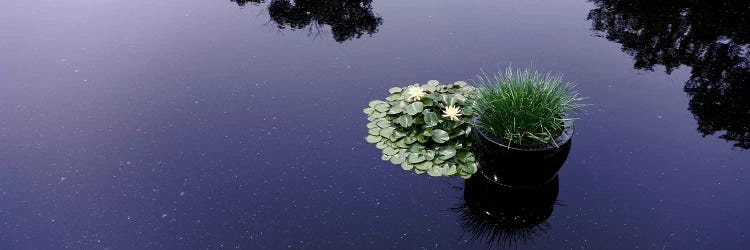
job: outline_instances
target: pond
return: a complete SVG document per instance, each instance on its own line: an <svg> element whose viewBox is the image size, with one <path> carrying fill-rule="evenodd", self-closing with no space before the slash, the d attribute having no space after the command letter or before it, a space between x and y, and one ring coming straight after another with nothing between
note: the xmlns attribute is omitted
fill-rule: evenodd
<svg viewBox="0 0 750 250"><path fill-rule="evenodd" d="M740 249L747 245L750 226L750 178L750 23L750 3L743 1L623 1L615 0L569 1L387 1L352 0L298 1L282 0L48 1L7 1L0 10L0 217L0 249L353 249L448 249L501 247L551 249ZM479 195L463 179L413 174L380 158L380 150L365 141L367 117L362 111L370 100L386 98L390 87L437 80L448 83L459 80L471 82L481 70L493 71L508 64L565 74L591 105L579 114L569 155L558 176L540 196L553 206L532 219L533 225L516 230L490 223L465 204ZM525 196L496 200L500 206L522 202Z"/></svg>

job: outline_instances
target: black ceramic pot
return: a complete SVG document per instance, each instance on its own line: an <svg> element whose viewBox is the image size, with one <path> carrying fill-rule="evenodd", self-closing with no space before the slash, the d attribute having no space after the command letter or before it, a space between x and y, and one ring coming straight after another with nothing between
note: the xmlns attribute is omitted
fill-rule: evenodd
<svg viewBox="0 0 750 250"><path fill-rule="evenodd" d="M476 157L480 165L479 172L488 179L496 183L519 188L526 188L540 186L550 181L557 176L559 170L565 162L571 147L571 141L573 134L572 124L565 124L566 130L552 143L527 147L509 146L503 143L500 139L477 127L474 131L474 145Z"/></svg>
<svg viewBox="0 0 750 250"><path fill-rule="evenodd" d="M515 244L533 240L534 236L539 236L549 227L546 221L551 215L557 202L559 190L559 178L555 178L543 185L532 188L513 188L491 182L481 175L474 175L464 183L464 203L459 207L464 227L472 236L473 240L486 241L490 246L499 245L511 246Z"/></svg>

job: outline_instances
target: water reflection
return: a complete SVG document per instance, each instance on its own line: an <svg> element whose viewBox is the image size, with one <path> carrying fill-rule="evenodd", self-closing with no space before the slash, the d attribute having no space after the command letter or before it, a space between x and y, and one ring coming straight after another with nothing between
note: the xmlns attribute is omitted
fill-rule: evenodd
<svg viewBox="0 0 750 250"><path fill-rule="evenodd" d="M333 37L337 42L342 42L356 38L359 38L366 34L371 35L377 32L379 27L383 22L381 17L373 13L371 5L372 0L298 0L294 1L288 0L271 0L267 7L271 19L279 29L287 29L298 30L307 29L313 36L319 36L321 27L326 25L330 26ZM248 4L257 5L266 1L264 0L230 0L243 7Z"/></svg>
<svg viewBox="0 0 750 250"><path fill-rule="evenodd" d="M464 199L455 210L460 214L464 230L470 234L472 242L478 241L486 243L490 247L510 247L532 242L535 238L544 235L550 226L546 221L550 217L557 202L559 187L559 177L556 177L551 181L539 187L522 189L508 187L496 184L477 174L466 180L464 188Z"/></svg>
<svg viewBox="0 0 750 250"><path fill-rule="evenodd" d="M591 0L597 7L589 12L588 19L592 21L592 29L609 40L621 44L623 50L635 59L635 69L653 70L655 65L661 65L665 67L668 74L681 65L692 67L690 79L685 83L684 91L690 96L689 108L698 122L698 129L704 136L719 133L719 137L733 143L737 147L746 149L750 147L750 1L738 0L707 1L673 0L669 1L623 0Z"/></svg>

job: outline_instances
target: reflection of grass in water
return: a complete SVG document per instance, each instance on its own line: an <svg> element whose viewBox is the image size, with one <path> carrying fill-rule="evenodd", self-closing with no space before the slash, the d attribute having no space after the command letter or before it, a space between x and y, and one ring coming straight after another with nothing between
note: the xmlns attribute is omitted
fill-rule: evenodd
<svg viewBox="0 0 750 250"><path fill-rule="evenodd" d="M545 235L551 227L545 218L530 218L519 216L504 218L502 214L498 215L491 215L487 212L473 209L462 199L458 206L451 209L459 214L463 230L470 234L469 242L473 243L478 241L485 242L490 247L504 247L509 248L527 244L533 244L535 238ZM539 223L529 223L540 219L544 219ZM558 200L554 205L563 205ZM538 216L544 217L542 214Z"/></svg>
<svg viewBox="0 0 750 250"><path fill-rule="evenodd" d="M469 242L473 244L478 241L485 243L490 248L510 248L533 244L535 239L546 234L551 227L547 221L554 211L555 206L562 205L557 199L559 191L559 180L558 176L544 185L534 188L511 188L496 184L488 180L481 175L475 175L464 182L464 186L455 188L463 191L463 197L452 210L459 215L464 233L470 235Z"/></svg>

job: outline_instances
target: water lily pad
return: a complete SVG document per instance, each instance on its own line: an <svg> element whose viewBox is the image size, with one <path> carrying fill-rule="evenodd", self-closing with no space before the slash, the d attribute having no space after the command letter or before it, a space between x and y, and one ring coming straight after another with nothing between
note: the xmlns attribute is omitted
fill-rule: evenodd
<svg viewBox="0 0 750 250"><path fill-rule="evenodd" d="M452 95L441 95L439 101L445 105L448 106L455 105L456 103L456 98Z"/></svg>
<svg viewBox="0 0 750 250"><path fill-rule="evenodd" d="M389 127L390 123L388 120L384 119L381 119L377 121L377 126L381 128L385 128Z"/></svg>
<svg viewBox="0 0 750 250"><path fill-rule="evenodd" d="M379 134L381 136L387 138L389 138L392 134L395 128L389 127L387 128L380 129Z"/></svg>
<svg viewBox="0 0 750 250"><path fill-rule="evenodd" d="M385 154L381 156L381 159L385 161L389 161L391 157L392 156L386 155Z"/></svg>
<svg viewBox="0 0 750 250"><path fill-rule="evenodd" d="M407 158L407 161L412 164L420 163L425 161L426 160L425 157L419 154L415 153L410 153Z"/></svg>
<svg viewBox="0 0 750 250"><path fill-rule="evenodd" d="M412 170L414 166L410 164L405 161L406 162L401 163L401 165L402 169L407 170Z"/></svg>
<svg viewBox="0 0 750 250"><path fill-rule="evenodd" d="M380 141L382 137L378 136L369 135L366 137L366 141L369 143L376 143L380 142Z"/></svg>
<svg viewBox="0 0 750 250"><path fill-rule="evenodd" d="M383 149L383 153L387 155L391 155L392 156L397 154L398 152L398 150L391 147L386 147Z"/></svg>
<svg viewBox="0 0 750 250"><path fill-rule="evenodd" d="M437 176L441 176L442 174L442 173L439 167L435 167L431 168L427 171L428 175L435 177Z"/></svg>
<svg viewBox="0 0 750 250"><path fill-rule="evenodd" d="M401 116L395 120L395 124L396 123L405 128L411 126L414 122L414 118L413 120L412 116L407 115L403 115Z"/></svg>
<svg viewBox="0 0 750 250"><path fill-rule="evenodd" d="M444 175L452 176L457 174L457 169L455 165L454 166L450 166L446 164L442 170Z"/></svg>
<svg viewBox="0 0 750 250"><path fill-rule="evenodd" d="M385 103L385 102L378 100L374 100L368 103L369 107L374 108L377 104L384 103Z"/></svg>
<svg viewBox="0 0 750 250"><path fill-rule="evenodd" d="M375 127L377 128L372 128L368 130L368 134L371 135L373 135L378 136L379 134L380 128L379 128Z"/></svg>
<svg viewBox="0 0 750 250"><path fill-rule="evenodd" d="M423 112L424 116L424 120L426 128L427 127L432 127L437 126L440 119L436 113L429 111L425 112Z"/></svg>
<svg viewBox="0 0 750 250"><path fill-rule="evenodd" d="M389 110L390 107L391 106L386 103L378 103L380 104L376 104L374 108L376 110L379 112L385 112Z"/></svg>
<svg viewBox="0 0 750 250"><path fill-rule="evenodd" d="M471 138L464 135L472 132L469 128L471 124L468 120L472 117L468 106L470 102L468 85L460 88L460 84L441 85L436 81L430 81L426 84L414 84L410 86L419 86L427 93L418 101L412 100L404 87L396 87L388 89L390 95L386 97L384 101L377 100L370 102L363 112L367 114L367 122L368 135L365 139L381 150L381 158L404 169L418 174L427 173L432 176L459 176L466 178L476 171L477 164L471 164L474 159L471 150ZM440 116L448 104L452 104L462 109L461 121L453 121L444 119Z"/></svg>
<svg viewBox="0 0 750 250"><path fill-rule="evenodd" d="M406 133L402 132L398 130L394 130L391 139L394 141L404 137L405 135L406 137Z"/></svg>
<svg viewBox="0 0 750 250"><path fill-rule="evenodd" d="M429 171L433 166L433 164L431 162L427 161L416 164L415 163L415 168L419 169L420 170Z"/></svg>
<svg viewBox="0 0 750 250"><path fill-rule="evenodd" d="M438 143L443 143L449 140L450 138L449 134L446 131L439 129L435 130L434 129L432 136L433 141L437 142Z"/></svg>
<svg viewBox="0 0 750 250"><path fill-rule="evenodd" d="M403 108L405 112L409 115L415 115L418 113L422 112L424 108L424 104L420 102L415 102L413 103L412 103Z"/></svg>
<svg viewBox="0 0 750 250"><path fill-rule="evenodd" d="M391 163L397 165L404 163L405 159L405 155L402 153L398 153L394 155L393 155L390 160Z"/></svg>
<svg viewBox="0 0 750 250"><path fill-rule="evenodd" d="M446 160L456 155L456 151L457 152L455 148L450 146L443 146L445 147L440 147L438 151L437 152L438 154L438 158L442 160Z"/></svg>

